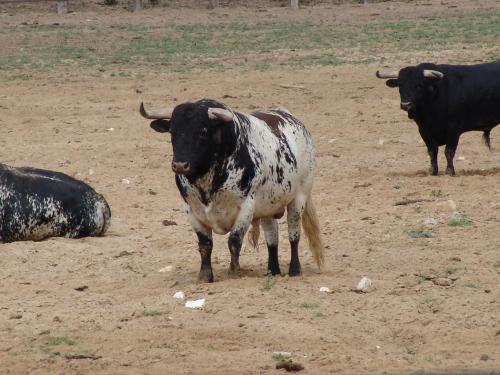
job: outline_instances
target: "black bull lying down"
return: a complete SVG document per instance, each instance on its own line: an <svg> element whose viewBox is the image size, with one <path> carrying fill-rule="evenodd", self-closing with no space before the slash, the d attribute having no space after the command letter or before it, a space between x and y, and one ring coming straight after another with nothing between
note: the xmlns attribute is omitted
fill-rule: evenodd
<svg viewBox="0 0 500 375"><path fill-rule="evenodd" d="M455 175L453 160L461 134L468 131L482 131L486 145L490 148L490 131L500 123L500 62L493 62L476 65L437 65L428 63L406 67L397 72L377 72L377 77L387 79L386 86L399 88L402 109L408 113L408 117L416 122L421 136L427 147L431 162L431 175L437 175L438 171L437 157L438 153L438 146L446 145L445 154L447 161L447 174Z"/></svg>
<svg viewBox="0 0 500 375"><path fill-rule="evenodd" d="M146 111L141 103L141 114L148 119L155 119L150 126L158 132L170 132L173 151L172 167L178 189L184 201L184 209L191 225L197 236L201 260L200 281L214 281L211 263L212 243L212 232L223 234L229 233L228 245L231 255L230 274L239 274L239 256L245 234L252 223L251 239L257 243L260 223L264 232L268 250L268 271L274 275L280 273L278 258L278 219L287 211L288 234L291 247L291 258L288 275L295 276L301 273L298 251L301 226L301 221L313 255L319 266L323 261L323 250L318 223L311 197L314 169L314 146L311 136L302 123L285 109L254 112L250 115L233 111L222 103L214 100L205 99L197 102L180 104L172 110L160 111Z"/></svg>
<svg viewBox="0 0 500 375"><path fill-rule="evenodd" d="M49 237L60 236L76 238L87 236L99 236L104 234L109 227L111 214L110 209L105 199L86 184L62 173L32 168L16 168L0 164L0 242L10 242L24 240L41 240Z"/></svg>

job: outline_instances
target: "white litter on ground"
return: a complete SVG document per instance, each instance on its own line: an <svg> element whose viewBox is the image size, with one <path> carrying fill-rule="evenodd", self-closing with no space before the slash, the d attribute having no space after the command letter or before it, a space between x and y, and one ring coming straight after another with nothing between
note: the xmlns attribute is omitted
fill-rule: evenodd
<svg viewBox="0 0 500 375"><path fill-rule="evenodd" d="M179 291L174 294L173 298L183 300L185 299L185 294L183 293L185 292Z"/></svg>
<svg viewBox="0 0 500 375"><path fill-rule="evenodd" d="M185 307L193 309L200 309L204 307L205 303L205 299L204 298L202 299L194 300L190 300L186 301L185 306Z"/></svg>

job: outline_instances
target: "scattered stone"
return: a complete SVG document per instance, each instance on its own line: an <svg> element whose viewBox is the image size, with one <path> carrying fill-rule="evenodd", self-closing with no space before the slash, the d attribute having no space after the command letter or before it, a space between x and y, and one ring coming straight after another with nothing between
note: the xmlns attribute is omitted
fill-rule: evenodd
<svg viewBox="0 0 500 375"><path fill-rule="evenodd" d="M128 184L126 185L130 184L130 180L123 178L125 179L121 179L121 183L126 184Z"/></svg>
<svg viewBox="0 0 500 375"><path fill-rule="evenodd" d="M75 288L74 289L74 290L79 291L84 291L88 289L88 286L86 285L81 285L83 286L79 286Z"/></svg>
<svg viewBox="0 0 500 375"><path fill-rule="evenodd" d="M355 289L356 292L361 293L366 293L370 292L373 288L373 284L371 280L368 277L364 276L358 283Z"/></svg>
<svg viewBox="0 0 500 375"><path fill-rule="evenodd" d="M108 128L107 131L109 132L113 132L115 130L112 126L111 128Z"/></svg>
<svg viewBox="0 0 500 375"><path fill-rule="evenodd" d="M288 372L296 372L300 371L304 369L303 365L297 362L294 362L290 359L282 361L281 361L276 364L276 369L284 369Z"/></svg>
<svg viewBox="0 0 500 375"><path fill-rule="evenodd" d="M180 291L176 292L173 296L173 298L181 300L184 300L185 299L185 295L184 292Z"/></svg>
<svg viewBox="0 0 500 375"><path fill-rule="evenodd" d="M129 256L134 254L133 252L129 252L125 250L123 251L122 251L118 254L114 256L114 258L118 258L126 256Z"/></svg>
<svg viewBox="0 0 500 375"><path fill-rule="evenodd" d="M320 287L319 291L322 292L328 293L332 293L332 290L331 292L330 288L323 286L324 287Z"/></svg>
<svg viewBox="0 0 500 375"><path fill-rule="evenodd" d="M14 313L10 315L9 318L10 319L22 319L23 315L20 313Z"/></svg>
<svg viewBox="0 0 500 375"><path fill-rule="evenodd" d="M448 278L439 277L441 278L437 278L433 279L433 283L436 285L441 286L450 286L452 285L452 281Z"/></svg>
<svg viewBox="0 0 500 375"><path fill-rule="evenodd" d="M438 223L436 219L432 218L428 218L423 221L424 225L437 225Z"/></svg>
<svg viewBox="0 0 500 375"><path fill-rule="evenodd" d="M492 292L491 291L490 289L485 289L484 292L488 294Z"/></svg>
<svg viewBox="0 0 500 375"><path fill-rule="evenodd" d="M62 320L59 316L55 316L53 319L54 322L61 323L62 321Z"/></svg>
<svg viewBox="0 0 500 375"><path fill-rule="evenodd" d="M459 257L451 257L450 260L452 261L461 262L461 258Z"/></svg>
<svg viewBox="0 0 500 375"><path fill-rule="evenodd" d="M162 221L162 224L165 226L171 226L176 225L178 224L174 221L172 221L170 220L166 219Z"/></svg>
<svg viewBox="0 0 500 375"><path fill-rule="evenodd" d="M204 307L205 305L205 300L203 297L202 299L194 300L190 300L186 301L185 306L187 308L196 309L200 309Z"/></svg>
<svg viewBox="0 0 500 375"><path fill-rule="evenodd" d="M91 169L89 169L88 173L89 175L93 175L94 173L95 172Z"/></svg>
<svg viewBox="0 0 500 375"><path fill-rule="evenodd" d="M158 272L162 273L169 272L173 270L173 266L169 265L169 266L164 267L158 270Z"/></svg>
<svg viewBox="0 0 500 375"><path fill-rule="evenodd" d="M460 156L455 159L458 161L464 161L467 159L465 157L461 156Z"/></svg>

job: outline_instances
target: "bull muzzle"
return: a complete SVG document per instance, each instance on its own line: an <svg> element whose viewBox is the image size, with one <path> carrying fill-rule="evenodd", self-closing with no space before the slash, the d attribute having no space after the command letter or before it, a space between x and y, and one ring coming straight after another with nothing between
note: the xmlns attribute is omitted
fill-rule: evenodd
<svg viewBox="0 0 500 375"><path fill-rule="evenodd" d="M173 161L172 164L172 169L174 173L184 175L190 172L190 163L188 162L177 162Z"/></svg>

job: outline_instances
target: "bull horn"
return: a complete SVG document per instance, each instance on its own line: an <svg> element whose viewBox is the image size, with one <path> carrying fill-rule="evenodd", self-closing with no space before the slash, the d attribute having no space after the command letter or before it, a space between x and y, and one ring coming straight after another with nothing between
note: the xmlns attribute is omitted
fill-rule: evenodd
<svg viewBox="0 0 500 375"><path fill-rule="evenodd" d="M208 108L208 115L209 119L214 120L221 120L225 122L229 122L233 121L234 117L234 114L230 111L226 109L220 108Z"/></svg>
<svg viewBox="0 0 500 375"><path fill-rule="evenodd" d="M376 77L379 78L385 79L394 78L398 78L399 74L398 72L390 71L377 71L376 73Z"/></svg>
<svg viewBox="0 0 500 375"><path fill-rule="evenodd" d="M141 101L140 108L140 113L144 118L149 119L170 119L172 115L173 109L163 110L156 110L146 111L142 102Z"/></svg>
<svg viewBox="0 0 500 375"><path fill-rule="evenodd" d="M426 77L431 78L435 78L442 79L444 76L444 74L438 71L434 70L423 70L423 76Z"/></svg>

